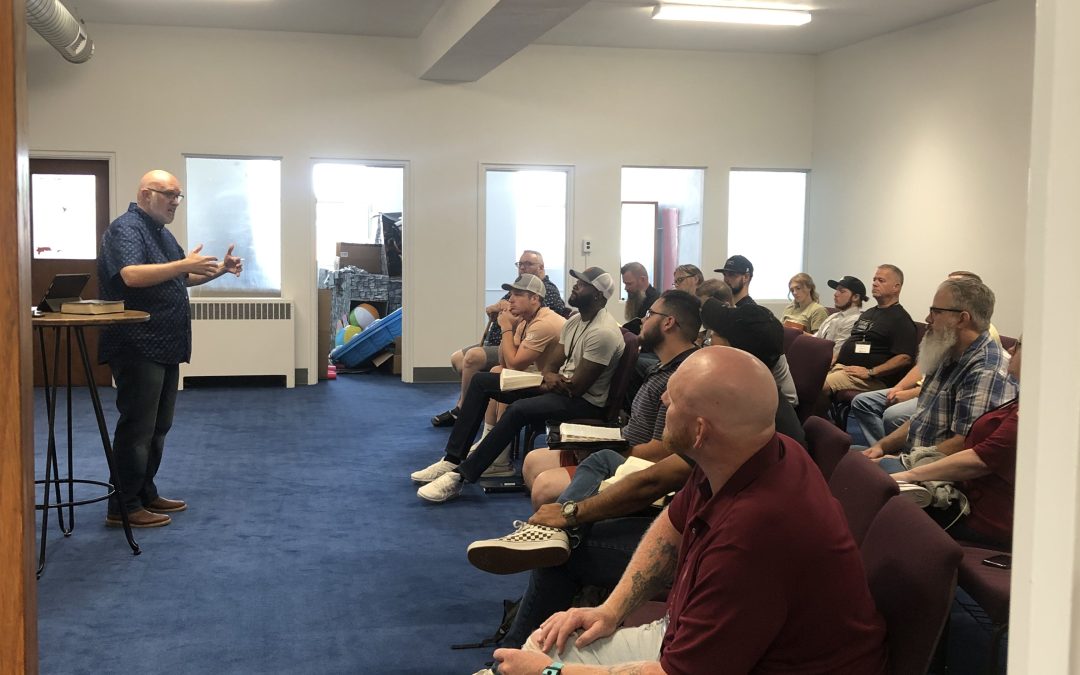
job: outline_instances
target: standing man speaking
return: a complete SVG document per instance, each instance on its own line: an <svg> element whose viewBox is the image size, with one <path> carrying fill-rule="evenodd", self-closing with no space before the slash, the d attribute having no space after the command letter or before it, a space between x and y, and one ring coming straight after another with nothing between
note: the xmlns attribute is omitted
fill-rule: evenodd
<svg viewBox="0 0 1080 675"><path fill-rule="evenodd" d="M171 428L179 378L179 364L191 358L191 325L187 287L207 283L227 272L240 276L243 260L233 255L232 244L219 264L217 257L201 255L202 244L186 254L166 225L171 224L184 197L177 177L157 169L142 176L135 202L108 227L102 239L97 268L102 299L124 301L126 309L145 311L151 315L146 323L113 325L103 329L99 343L99 363L109 363L117 391L116 403L120 416L115 429L113 445L117 475L110 480L119 490L110 498L106 525L121 526L121 509L126 510L131 527L147 528L168 525L171 521L167 513L186 510L186 502L159 496L154 480L162 458L165 436Z"/></svg>

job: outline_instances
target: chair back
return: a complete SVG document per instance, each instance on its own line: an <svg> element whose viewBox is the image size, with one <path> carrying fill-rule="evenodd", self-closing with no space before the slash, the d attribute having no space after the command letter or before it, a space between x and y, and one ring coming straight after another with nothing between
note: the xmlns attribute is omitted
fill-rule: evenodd
<svg viewBox="0 0 1080 675"><path fill-rule="evenodd" d="M927 324L923 322L915 321L916 331L916 340L917 344L921 343L922 339L926 332L927 328Z"/></svg>
<svg viewBox="0 0 1080 675"><path fill-rule="evenodd" d="M1017 342L1017 338L1007 336L1003 335L999 335L1000 340L1002 349L1007 351L1013 347Z"/></svg>
<svg viewBox="0 0 1080 675"><path fill-rule="evenodd" d="M799 404L795 409L801 423L815 412L825 379L831 366L834 342L814 337L808 334L802 334L797 336L785 350L788 363L798 396Z"/></svg>
<svg viewBox="0 0 1080 675"><path fill-rule="evenodd" d="M958 566L962 557L961 548L950 536L912 501L899 498L888 500L872 523L860 548L870 590L878 609L886 622L890 672L894 675L925 675L927 671L950 610L955 590Z"/></svg>
<svg viewBox="0 0 1080 675"><path fill-rule="evenodd" d="M839 462L849 451L851 444L851 437L833 424L821 417L811 416L805 420L803 424L809 453L827 481L831 478L834 469Z"/></svg>
<svg viewBox="0 0 1080 675"><path fill-rule="evenodd" d="M624 350L613 374L609 387L608 397L604 412L604 422L609 423L617 421L638 359L639 351L639 337L628 330L623 329L622 334L624 341Z"/></svg>
<svg viewBox="0 0 1080 675"><path fill-rule="evenodd" d="M799 336L805 333L801 330L784 325L783 330L784 330L783 343L783 350L786 355L790 346Z"/></svg>
<svg viewBox="0 0 1080 675"><path fill-rule="evenodd" d="M898 485L895 480L874 463L859 452L849 451L836 465L828 481L829 488L833 495L841 504L856 545L861 545L872 522L884 504L899 493Z"/></svg>

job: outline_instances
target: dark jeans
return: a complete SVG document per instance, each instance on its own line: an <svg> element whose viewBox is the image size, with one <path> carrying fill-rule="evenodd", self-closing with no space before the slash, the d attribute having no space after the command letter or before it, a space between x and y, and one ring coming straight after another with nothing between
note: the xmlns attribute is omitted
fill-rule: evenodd
<svg viewBox="0 0 1080 675"><path fill-rule="evenodd" d="M528 585L510 629L499 646L520 648L535 629L553 613L568 609L577 593L583 586L590 585L610 589L616 586L642 537L654 519L650 517L626 517L602 521L592 525L590 534L573 550L567 563L560 566L536 569L531 572Z"/></svg>
<svg viewBox="0 0 1080 675"><path fill-rule="evenodd" d="M502 392L499 387L499 374L478 372L473 378L467 391L457 420L450 435L445 452L447 460L459 464L458 471L467 482L476 482L482 474L521 430L532 423L543 423L548 420L560 421L581 418L594 418L602 416L602 409L580 398L573 398L553 393L542 393L536 388ZM482 423L489 399L510 404L499 420L473 453L465 459L474 438Z"/></svg>
<svg viewBox="0 0 1080 675"><path fill-rule="evenodd" d="M120 416L115 429L113 447L118 476L111 481L123 491L122 499L115 495L109 500L109 513L118 514L122 505L127 512L137 511L156 499L158 494L154 480L162 459L165 437L172 425L178 384L179 364L163 364L147 360L123 360L109 363L117 390L116 403Z"/></svg>

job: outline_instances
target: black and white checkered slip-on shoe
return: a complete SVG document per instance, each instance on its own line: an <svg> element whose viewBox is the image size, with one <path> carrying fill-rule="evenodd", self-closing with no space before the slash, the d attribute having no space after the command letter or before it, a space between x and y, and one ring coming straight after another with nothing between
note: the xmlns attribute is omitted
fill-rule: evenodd
<svg viewBox="0 0 1080 675"><path fill-rule="evenodd" d="M561 565L569 559L570 551L570 544L568 534L561 529L515 521L515 532L499 538L473 542L467 549L468 558L471 564L480 569L495 574L511 574L537 568Z"/></svg>

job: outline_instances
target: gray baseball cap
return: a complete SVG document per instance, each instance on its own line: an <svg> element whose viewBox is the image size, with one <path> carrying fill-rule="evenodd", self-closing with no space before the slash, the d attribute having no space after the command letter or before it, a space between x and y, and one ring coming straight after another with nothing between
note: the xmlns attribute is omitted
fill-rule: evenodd
<svg viewBox="0 0 1080 675"><path fill-rule="evenodd" d="M528 291L537 295L542 299L546 296L546 288L542 280L537 276L530 274L521 274L514 282L502 285L502 289L507 291L516 290Z"/></svg>
<svg viewBox="0 0 1080 675"><path fill-rule="evenodd" d="M582 272L578 272L570 269L569 274L573 277L582 281L596 288L603 296L606 300L610 299L615 292L616 288L616 284L611 275L601 268L597 267L589 267Z"/></svg>

